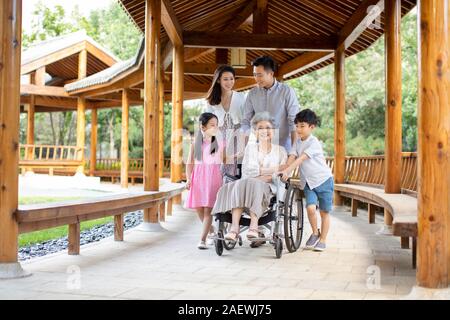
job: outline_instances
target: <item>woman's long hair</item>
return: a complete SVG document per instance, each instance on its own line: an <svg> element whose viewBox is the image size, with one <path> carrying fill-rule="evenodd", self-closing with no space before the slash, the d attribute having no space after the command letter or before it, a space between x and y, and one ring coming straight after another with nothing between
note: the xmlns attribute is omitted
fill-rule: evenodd
<svg viewBox="0 0 450 320"><path fill-rule="evenodd" d="M195 157L198 161L202 161L202 154L203 135L200 127L199 129L195 139L194 148L194 153ZM200 126L206 126L211 119L214 118L218 119L216 115L212 113L207 112L200 114L199 120ZM214 154L219 149L217 140L215 136L213 136L211 140L211 145L210 154Z"/></svg>
<svg viewBox="0 0 450 320"><path fill-rule="evenodd" d="M233 77L235 77L235 72L234 68L228 65L220 65L215 71L213 78L212 84L209 90L208 91L206 99L210 105L217 105L221 103L221 99L222 91L219 81L221 77L224 72L229 72L233 74Z"/></svg>

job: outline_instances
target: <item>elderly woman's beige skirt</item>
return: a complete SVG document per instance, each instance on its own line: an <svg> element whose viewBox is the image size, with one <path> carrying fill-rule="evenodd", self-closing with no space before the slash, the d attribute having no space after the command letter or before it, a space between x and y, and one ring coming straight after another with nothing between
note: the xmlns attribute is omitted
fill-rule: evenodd
<svg viewBox="0 0 450 320"><path fill-rule="evenodd" d="M214 207L211 214L222 213L237 208L243 208L257 215L259 219L268 207L272 195L271 193L270 184L256 178L247 178L228 183L224 185L219 189Z"/></svg>

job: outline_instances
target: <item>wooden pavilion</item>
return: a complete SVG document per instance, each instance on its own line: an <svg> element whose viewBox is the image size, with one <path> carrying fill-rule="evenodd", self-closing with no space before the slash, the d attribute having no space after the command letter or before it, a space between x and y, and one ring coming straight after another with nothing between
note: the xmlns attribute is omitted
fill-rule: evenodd
<svg viewBox="0 0 450 320"><path fill-rule="evenodd" d="M142 88L144 100L144 163L143 174L145 191L160 191L159 182L161 161L161 107L163 99L172 99L172 137L171 178L173 182L181 181L182 165L180 150L183 104L183 99L203 96L210 83L212 74L217 64L230 63L235 49L246 49L246 66L252 59L262 54L272 55L279 64L277 79L284 80L294 78L331 64L335 67L335 157L332 163L336 186L336 204L342 204L342 197L350 197L354 206L360 201L369 203L369 217L373 212L372 207L378 206L384 209L385 223L394 234L402 237L402 247L408 237L417 238L417 284L429 288L448 288L450 279L450 136L449 73L450 69L449 0L232 0L119 0L120 4L143 34L145 39L140 64L136 62L105 80L89 82L85 79L65 85L66 94L77 99L77 103L102 96L121 93L123 103L122 109L127 110L130 92ZM17 264L17 238L21 222L36 218L33 212L17 212L17 176L18 162L18 120L20 101L20 66L21 0L1 1L0 35L2 39L2 49L0 53L0 116L1 124L0 185L0 265ZM367 48L385 33L386 67L386 149L383 161L364 159L352 162L345 156L345 58ZM401 53L400 28L401 17L418 5L419 47L419 88L418 127L419 143L416 163L410 166L410 157L402 154L402 118ZM239 70L236 89L246 89L253 85L252 70L247 67ZM157 223L161 217L160 206L145 206L145 221ZM349 183L355 181L382 184L384 188L359 187ZM405 184L416 188L416 198L402 193ZM118 211L127 212L127 206L123 205ZM92 75L90 79L99 80L100 76Z"/></svg>
<svg viewBox="0 0 450 320"><path fill-rule="evenodd" d="M84 171L85 127L85 111L90 108L95 121L98 108L121 106L122 102L120 95L99 96L95 99L80 99L69 95L64 88L66 84L71 83L100 72L119 63L117 58L88 36L84 30L44 41L34 45L23 52L21 62L21 84L20 88L21 96L21 112L27 112L27 123L26 144L20 146L21 150L20 168L29 170L47 168L52 174L54 169L62 169ZM76 146L52 146L35 144L35 112L60 112L62 111L77 111L77 137ZM94 133L91 147L91 151L95 154L96 142ZM142 104L143 99L134 97L133 103Z"/></svg>

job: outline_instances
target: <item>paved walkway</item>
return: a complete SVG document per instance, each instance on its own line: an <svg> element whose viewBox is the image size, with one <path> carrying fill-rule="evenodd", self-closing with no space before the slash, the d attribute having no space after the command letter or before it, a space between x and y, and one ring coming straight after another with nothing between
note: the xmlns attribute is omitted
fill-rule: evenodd
<svg viewBox="0 0 450 320"><path fill-rule="evenodd" d="M31 277L15 280L0 280L0 299L397 299L409 293L415 282L415 272L411 266L411 250L400 249L400 238L375 235L380 227L383 219L377 217L377 225L368 225L367 212L360 210L358 217L352 218L350 212L344 208L338 208L333 215L327 251L322 253L302 250L292 254L285 252L280 260L275 259L273 247L266 245L252 250L244 240L244 246L225 253L221 258L217 256L213 247L208 250L201 251L196 248L200 227L194 212L175 207L173 215L162 225L169 231L157 233L146 233L133 229L125 233L125 242L115 242L110 239L82 247L80 256L70 256L64 252L41 258L33 259L22 264L25 269L33 273ZM311 232L307 225L303 245ZM375 281L371 281L371 273L375 271Z"/></svg>

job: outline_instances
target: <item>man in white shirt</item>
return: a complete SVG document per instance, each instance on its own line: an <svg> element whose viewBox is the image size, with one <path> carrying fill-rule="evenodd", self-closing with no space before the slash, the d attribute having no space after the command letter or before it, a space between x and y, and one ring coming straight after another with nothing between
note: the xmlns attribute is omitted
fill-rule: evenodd
<svg viewBox="0 0 450 320"><path fill-rule="evenodd" d="M324 251L326 247L326 238L329 230L330 224L329 214L332 210L334 189L334 183L331 170L326 163L322 147L319 141L312 133L319 121L315 113L309 109L305 109L297 114L295 118L296 131L299 137L289 154L288 167L284 170L279 172L283 175L282 179L286 181L290 174L296 167L300 167L300 188L304 190L305 197L308 216L313 232L306 244L306 249L313 249L316 251ZM316 209L318 204L321 217L321 229L319 230L317 226Z"/></svg>

